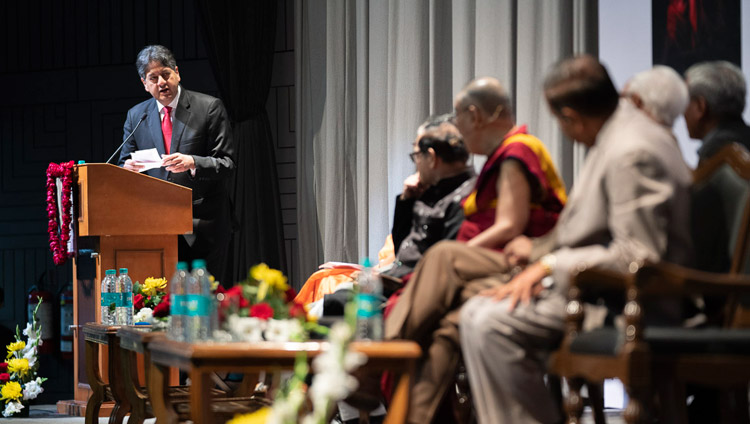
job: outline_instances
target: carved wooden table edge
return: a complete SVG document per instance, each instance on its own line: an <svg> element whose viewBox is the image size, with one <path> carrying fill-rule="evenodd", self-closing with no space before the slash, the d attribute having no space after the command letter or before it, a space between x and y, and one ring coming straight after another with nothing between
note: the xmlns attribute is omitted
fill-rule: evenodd
<svg viewBox="0 0 750 424"><path fill-rule="evenodd" d="M198 411L192 417L195 424L206 424L213 421L209 408L205 407L205 402L212 398L209 392L211 381L207 376L208 372L217 371L233 371L246 372L276 368L292 368L298 353L306 352L309 360L328 349L329 342L305 342L213 343L209 342L192 344L164 339L157 339L150 343L152 380L148 384L153 403L161 405L160 411L154 408L158 422L175 423L177 418L171 407L169 397L166 391L165 369L170 366L177 367L189 372L192 381L191 394L191 411ZM365 354L369 361L363 366L370 368L374 371L390 370L400 374L392 402L385 423L405 423L409 400L409 386L414 373L416 360L421 356L421 349L415 342L399 340L379 342L351 342L352 350Z"/></svg>

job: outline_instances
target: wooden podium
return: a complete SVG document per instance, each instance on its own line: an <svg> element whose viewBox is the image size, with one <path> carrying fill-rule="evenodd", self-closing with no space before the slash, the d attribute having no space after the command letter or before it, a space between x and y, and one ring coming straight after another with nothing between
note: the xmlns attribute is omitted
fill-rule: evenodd
<svg viewBox="0 0 750 424"><path fill-rule="evenodd" d="M84 164L75 167L76 183L74 187L75 260L73 265L74 291L74 365L75 402L62 408L73 414L74 405L84 405L91 394L85 368L85 351L82 325L88 322L100 322L100 284L107 269L127 268L132 280L142 282L148 277L161 277L170 278L176 267L178 255L178 235L192 232L192 196L191 189L109 164Z"/></svg>

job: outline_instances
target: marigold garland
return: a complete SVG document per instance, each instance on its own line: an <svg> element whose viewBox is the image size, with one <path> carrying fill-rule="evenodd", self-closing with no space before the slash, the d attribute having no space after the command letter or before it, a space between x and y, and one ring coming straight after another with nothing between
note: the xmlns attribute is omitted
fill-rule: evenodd
<svg viewBox="0 0 750 424"><path fill-rule="evenodd" d="M48 229L50 244L50 249L53 254L53 260L56 265L62 265L68 259L67 244L70 238L69 230L72 218L72 214L71 210L72 204L71 193L73 182L73 174L74 162L70 161L60 164L50 163L47 170L47 203ZM56 178L62 178L62 194L61 198L62 208L62 215L60 218L60 225L58 228L58 214L56 190Z"/></svg>

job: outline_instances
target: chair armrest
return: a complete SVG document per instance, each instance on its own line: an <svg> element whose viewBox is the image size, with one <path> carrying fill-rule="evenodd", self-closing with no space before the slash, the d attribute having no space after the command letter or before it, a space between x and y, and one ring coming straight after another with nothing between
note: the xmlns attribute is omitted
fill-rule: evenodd
<svg viewBox="0 0 750 424"><path fill-rule="evenodd" d="M627 289L632 276L630 275L604 269L598 268L588 268L586 269L573 271L571 278L571 287L576 287L583 291L593 290L596 291L623 291Z"/></svg>
<svg viewBox="0 0 750 424"><path fill-rule="evenodd" d="M750 276L705 272L666 262L648 263L638 270L634 283L641 296L681 296L694 294L709 295L738 295L750 293Z"/></svg>

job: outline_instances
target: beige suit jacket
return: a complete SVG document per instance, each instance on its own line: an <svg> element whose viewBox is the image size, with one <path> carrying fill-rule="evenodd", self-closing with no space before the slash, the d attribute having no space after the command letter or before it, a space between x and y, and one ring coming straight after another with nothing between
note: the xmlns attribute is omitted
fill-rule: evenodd
<svg viewBox="0 0 750 424"><path fill-rule="evenodd" d="M689 189L692 179L690 171L684 162L676 141L669 128L657 124L626 100L621 100L617 110L600 131L594 146L589 150L584 164L555 230L554 254L557 260L553 275L557 290L567 291L571 272L580 266L596 266L622 272L634 261L655 261L664 260L684 265L691 257L692 247L689 231Z"/></svg>

